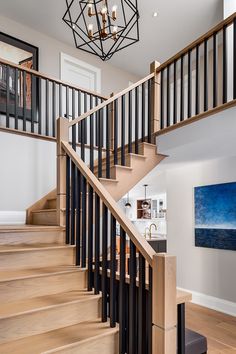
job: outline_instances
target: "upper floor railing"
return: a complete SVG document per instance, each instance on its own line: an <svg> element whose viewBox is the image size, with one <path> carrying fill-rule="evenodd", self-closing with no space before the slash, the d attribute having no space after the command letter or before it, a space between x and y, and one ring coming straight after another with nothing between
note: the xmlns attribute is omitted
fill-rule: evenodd
<svg viewBox="0 0 236 354"><path fill-rule="evenodd" d="M177 124L181 126L192 121L233 105L236 98L236 12L182 50L157 68L156 74L156 78L160 85L160 94L159 98L160 114L160 131L156 134L161 134L171 129L175 128Z"/></svg>
<svg viewBox="0 0 236 354"><path fill-rule="evenodd" d="M48 76L39 72L6 61L0 58L0 127L9 130L13 129L14 131L30 133L41 137L56 138L56 120L58 116L72 118L79 116L107 99L107 98L97 93L92 92Z"/></svg>

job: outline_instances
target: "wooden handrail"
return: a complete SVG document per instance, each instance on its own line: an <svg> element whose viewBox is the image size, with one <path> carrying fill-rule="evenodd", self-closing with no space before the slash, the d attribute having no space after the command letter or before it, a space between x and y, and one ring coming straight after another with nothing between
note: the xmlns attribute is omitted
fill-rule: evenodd
<svg viewBox="0 0 236 354"><path fill-rule="evenodd" d="M236 12L234 12L234 13L224 20L219 23L214 27L190 44L166 61L159 66L156 70L157 74L158 73L178 59L189 51L193 49L198 45L202 44L205 40L209 38L221 30L226 26L230 25L236 17Z"/></svg>
<svg viewBox="0 0 236 354"><path fill-rule="evenodd" d="M106 100L109 98L96 92L88 90L85 89L67 82L63 81L40 72L35 70L24 67L21 66L14 63L1 58L0 56L0 64L7 65L19 70L24 71L30 74L32 74L46 80L52 81L60 85L66 86L72 89L73 89L95 96L104 100Z"/></svg>
<svg viewBox="0 0 236 354"><path fill-rule="evenodd" d="M80 159L78 155L72 148L68 142L62 141L61 144L62 149L66 152L81 173L86 179L96 193L107 207L126 233L130 238L137 248L137 250L141 253L148 263L152 266L153 257L156 253L146 240L136 229L130 220L126 216L109 193L84 162Z"/></svg>
<svg viewBox="0 0 236 354"><path fill-rule="evenodd" d="M152 73L147 76L139 81L128 87L122 91L116 94L97 106L92 109L89 111L83 114L79 117L69 122L69 127L70 127L78 123L84 119L95 113L100 110L106 106L107 106L113 102L142 84L151 79L154 77L154 73Z"/></svg>

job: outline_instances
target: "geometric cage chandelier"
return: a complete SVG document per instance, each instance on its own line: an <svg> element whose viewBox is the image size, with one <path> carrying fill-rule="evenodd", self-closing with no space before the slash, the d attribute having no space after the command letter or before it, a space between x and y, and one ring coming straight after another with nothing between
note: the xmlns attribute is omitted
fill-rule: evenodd
<svg viewBox="0 0 236 354"><path fill-rule="evenodd" d="M66 0L67 9L63 17L63 21L71 28L75 43L77 48L100 57L104 61L108 60L117 52L139 41L139 14L137 0Z"/></svg>

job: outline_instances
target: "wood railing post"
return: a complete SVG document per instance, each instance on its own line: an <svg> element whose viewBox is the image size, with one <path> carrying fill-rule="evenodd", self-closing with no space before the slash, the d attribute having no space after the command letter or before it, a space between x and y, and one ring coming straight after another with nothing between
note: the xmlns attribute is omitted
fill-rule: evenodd
<svg viewBox="0 0 236 354"><path fill-rule="evenodd" d="M65 213L64 211L66 207L66 154L62 148L60 141L69 142L69 132L68 119L64 118L58 118L57 121L57 223L61 226L65 226Z"/></svg>
<svg viewBox="0 0 236 354"><path fill-rule="evenodd" d="M110 149L113 150L114 150L114 103L113 101L110 105L110 130L109 134L110 138ZM114 93L111 93L110 96L111 99L114 95Z"/></svg>
<svg viewBox="0 0 236 354"><path fill-rule="evenodd" d="M165 254L156 254L153 258L153 296L152 294L153 308L152 312L153 320L152 334L153 336L153 354L176 354L177 350L176 346L177 336L177 316L176 293L176 257Z"/></svg>
<svg viewBox="0 0 236 354"><path fill-rule="evenodd" d="M160 73L157 73L157 69L160 65L160 63L156 61L155 61L150 64L150 73L154 73L154 77L152 82L151 99L151 115L152 119L151 124L151 134L153 134L159 131L160 129Z"/></svg>

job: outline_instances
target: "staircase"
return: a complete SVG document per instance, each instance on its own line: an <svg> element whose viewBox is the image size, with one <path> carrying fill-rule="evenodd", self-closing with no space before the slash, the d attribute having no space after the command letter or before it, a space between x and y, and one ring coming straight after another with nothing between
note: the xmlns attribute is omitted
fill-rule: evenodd
<svg viewBox="0 0 236 354"><path fill-rule="evenodd" d="M102 353L113 354L118 353L118 327L113 329L106 323L100 322L101 310L101 294L96 295L86 290L87 280L87 271L74 265L75 246L65 245L65 229L58 227L50 226L46 227L40 226L24 226L20 227L0 227L0 261L1 267L0 282L0 351L5 354L70 353L96 353L99 349Z"/></svg>
<svg viewBox="0 0 236 354"><path fill-rule="evenodd" d="M153 169L167 156L157 153L157 149L156 145L144 142L139 144L138 154L125 152L125 159L126 163L124 167L121 164L121 153L118 154L118 162L115 166L113 155L110 159L110 178L106 178L106 158L102 158L102 176L98 177L98 161L95 161L94 175L95 174L101 183L116 201L120 200L124 195L128 192ZM27 216L28 224L35 225L58 225L57 216L57 200L56 202L57 194L56 188L29 208L27 211Z"/></svg>

